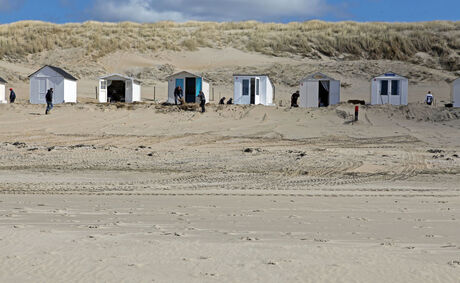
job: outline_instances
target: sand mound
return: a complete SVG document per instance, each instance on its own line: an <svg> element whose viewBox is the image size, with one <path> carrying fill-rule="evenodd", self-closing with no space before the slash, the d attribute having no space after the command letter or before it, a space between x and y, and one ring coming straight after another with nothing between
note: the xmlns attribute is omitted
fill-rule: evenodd
<svg viewBox="0 0 460 283"><path fill-rule="evenodd" d="M406 106L393 107L388 108L390 113L397 115L402 115L405 119L412 120L430 122L442 122L460 119L460 109L453 108L439 107L434 107L419 103L414 104L410 104Z"/></svg>

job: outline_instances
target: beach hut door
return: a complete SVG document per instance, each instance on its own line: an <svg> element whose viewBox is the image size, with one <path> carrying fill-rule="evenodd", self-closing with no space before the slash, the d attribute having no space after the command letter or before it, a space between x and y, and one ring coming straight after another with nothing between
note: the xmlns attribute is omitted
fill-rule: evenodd
<svg viewBox="0 0 460 283"><path fill-rule="evenodd" d="M176 88L180 86L182 89L183 91L184 89L184 79L176 79L176 84L175 86Z"/></svg>
<svg viewBox="0 0 460 283"><path fill-rule="evenodd" d="M256 104L256 80L255 78L251 78L250 95L250 104Z"/></svg>
<svg viewBox="0 0 460 283"><path fill-rule="evenodd" d="M304 84L306 84L306 90L305 94L306 102L306 107L313 107L315 108L319 106L319 84L315 81L308 81Z"/></svg>
<svg viewBox="0 0 460 283"><path fill-rule="evenodd" d="M202 92L202 78L196 78L196 96L198 96L200 92L201 90Z"/></svg>
<svg viewBox="0 0 460 283"><path fill-rule="evenodd" d="M389 102L389 81L387 80L381 80L380 83L380 89L379 93L380 99L381 99L380 104L388 104Z"/></svg>
<svg viewBox="0 0 460 283"><path fill-rule="evenodd" d="M400 105L402 104L401 97L401 84L399 80L392 80L390 84L390 93L389 97L390 101L390 104L395 105Z"/></svg>
<svg viewBox="0 0 460 283"><path fill-rule="evenodd" d="M196 78L186 78L185 84L186 82L185 95L185 99L187 103L195 103L196 101Z"/></svg>
<svg viewBox="0 0 460 283"><path fill-rule="evenodd" d="M98 97L98 101L101 103L106 103L107 101L107 80L100 80L100 84Z"/></svg>
<svg viewBox="0 0 460 283"><path fill-rule="evenodd" d="M335 105L340 103L340 81L337 81L333 80L335 81L330 81L330 105Z"/></svg>
<svg viewBox="0 0 460 283"><path fill-rule="evenodd" d="M130 103L134 102L133 101L133 84L132 80L127 80L125 83L125 102Z"/></svg>
<svg viewBox="0 0 460 283"><path fill-rule="evenodd" d="M45 78L41 79L38 79L38 85L39 99L39 103L46 103L46 98L45 98L47 91L47 79Z"/></svg>

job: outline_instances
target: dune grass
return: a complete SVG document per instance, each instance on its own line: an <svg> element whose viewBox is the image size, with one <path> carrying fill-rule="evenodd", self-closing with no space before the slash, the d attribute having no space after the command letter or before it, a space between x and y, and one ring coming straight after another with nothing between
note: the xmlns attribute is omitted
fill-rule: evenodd
<svg viewBox="0 0 460 283"><path fill-rule="evenodd" d="M119 50L129 50L134 49L140 52L167 50L179 51L184 50L194 51L202 47L224 48L231 47L246 51L252 51L274 56L321 58L327 57L340 60L369 59L381 59L417 62L421 54L432 58L429 63L434 68L440 68L450 71L460 71L460 22L450 22L446 21L415 23L367 23L345 22L332 23L319 21L298 22L285 24L250 22L232 22L224 23L202 22L190 22L181 24L172 22L161 22L149 24L141 24L126 22L114 23L87 22L80 24L65 24L61 25L41 22L26 21L10 24L0 25L0 58L7 60L21 60L30 54L59 49L81 48L85 50L85 56L89 59L95 59Z"/></svg>

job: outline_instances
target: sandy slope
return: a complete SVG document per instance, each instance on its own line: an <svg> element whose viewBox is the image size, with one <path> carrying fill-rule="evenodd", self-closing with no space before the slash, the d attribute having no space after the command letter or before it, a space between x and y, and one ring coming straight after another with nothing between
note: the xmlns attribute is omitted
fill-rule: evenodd
<svg viewBox="0 0 460 283"><path fill-rule="evenodd" d="M233 94L232 75L236 73L262 73L270 75L276 86L276 96L275 100L278 105L287 105L291 94L298 89L298 83L303 77L316 72L322 72L342 81L344 85L341 98L344 102L350 99L370 100L370 81L372 77L390 71L397 72L410 78L409 101L414 103L423 101L427 91L431 90L439 103L451 102L451 88L449 82L456 78L456 74L405 62L380 60L368 61L364 60L348 61L340 61L328 59L318 60L303 58L274 57L255 53L243 52L233 48L214 49L210 48L202 48L197 51L191 52L178 52L166 51L151 53L141 53L134 51L114 53L90 62L82 61L82 50L63 50L51 52L43 52L29 57L27 63L13 63L0 61L0 75L10 82L9 86L14 87L20 100L27 101L29 96L28 76L40 67L46 64L56 65L62 67L80 79L78 86L78 98L80 102L95 101L98 78L109 73L122 73L138 77L143 82L142 95L145 101L152 100L165 101L167 97L167 84L166 77L172 73L184 70L199 73L204 73L206 78L211 81L211 87L214 91L213 102L217 102L221 97L231 98Z"/></svg>
<svg viewBox="0 0 460 283"><path fill-rule="evenodd" d="M277 107L210 107L206 114L181 111L174 107L163 107L156 104L120 105L87 104L57 106L50 116L43 115L43 107L25 104L0 105L0 216L0 281L95 282L351 282L456 282L460 276L459 240L460 174L460 115L458 111L413 104L408 107L363 107L359 123L348 123L353 107L349 105L314 110Z"/></svg>

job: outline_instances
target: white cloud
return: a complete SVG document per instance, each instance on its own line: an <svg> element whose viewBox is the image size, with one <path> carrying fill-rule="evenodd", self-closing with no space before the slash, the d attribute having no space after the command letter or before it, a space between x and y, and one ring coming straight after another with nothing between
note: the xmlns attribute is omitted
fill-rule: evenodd
<svg viewBox="0 0 460 283"><path fill-rule="evenodd" d="M285 19L307 19L321 16L329 7L325 0L253 0L249 1L245 0L96 0L94 6L93 15L95 19L111 21L125 21L152 22L164 20L184 21L193 20L234 21L246 20L277 21Z"/></svg>
<svg viewBox="0 0 460 283"><path fill-rule="evenodd" d="M24 1L22 0L0 0L0 11L10 11L21 6L22 5Z"/></svg>

